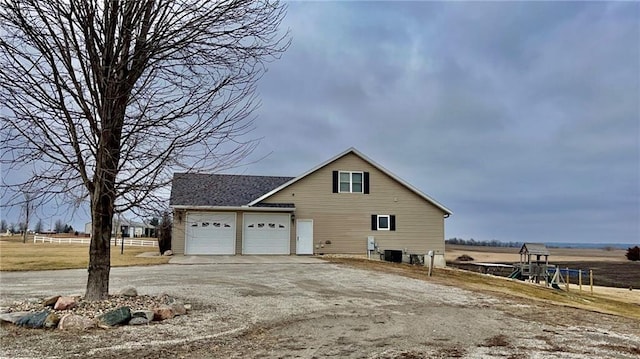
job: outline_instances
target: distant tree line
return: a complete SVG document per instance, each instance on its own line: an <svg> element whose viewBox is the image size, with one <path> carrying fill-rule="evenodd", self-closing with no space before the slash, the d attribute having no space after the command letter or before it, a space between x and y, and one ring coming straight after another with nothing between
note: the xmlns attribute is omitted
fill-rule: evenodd
<svg viewBox="0 0 640 359"><path fill-rule="evenodd" d="M0 233L6 233L7 231L13 234L21 233L27 230L25 222L13 223L9 223L5 220L3 218L0 222ZM74 232L73 226L66 224L61 220L57 220L52 230L57 233L70 233ZM33 228L34 233L41 233L43 230L42 221L38 219Z"/></svg>
<svg viewBox="0 0 640 359"><path fill-rule="evenodd" d="M472 238L467 240L460 238L455 237L445 240L445 244L460 245L474 246L497 247L521 247L523 242L504 242L496 240L484 241L478 241Z"/></svg>

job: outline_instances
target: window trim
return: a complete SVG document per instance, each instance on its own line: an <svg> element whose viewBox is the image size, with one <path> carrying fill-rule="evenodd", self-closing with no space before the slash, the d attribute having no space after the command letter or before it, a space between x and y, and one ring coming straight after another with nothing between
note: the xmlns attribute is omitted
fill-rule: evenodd
<svg viewBox="0 0 640 359"><path fill-rule="evenodd" d="M358 193L365 194L365 172L361 171L338 171L338 193ZM353 191L353 185L354 183L353 178L353 174L361 174L360 187L360 191L356 192ZM349 174L349 191L342 191L341 185L346 182L341 181L342 174Z"/></svg>
<svg viewBox="0 0 640 359"><path fill-rule="evenodd" d="M397 226L396 223L396 214L371 214L371 231L396 231ZM387 222L388 226L387 228L380 228L380 221L381 216L387 218Z"/></svg>
<svg viewBox="0 0 640 359"><path fill-rule="evenodd" d="M390 231L391 229L391 220L390 215L376 215L377 223L377 230L382 231ZM387 222L386 224L387 224L386 228L381 227L380 222L380 221L382 218L386 218Z"/></svg>

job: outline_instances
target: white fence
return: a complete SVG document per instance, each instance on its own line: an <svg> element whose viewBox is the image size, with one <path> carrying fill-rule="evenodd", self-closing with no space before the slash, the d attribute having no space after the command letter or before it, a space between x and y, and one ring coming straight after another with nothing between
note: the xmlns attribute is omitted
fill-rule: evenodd
<svg viewBox="0 0 640 359"><path fill-rule="evenodd" d="M45 243L68 244L90 244L90 238L84 237L79 237L59 238L40 236L34 236L34 244L40 242ZM124 239L124 246L146 246L157 247L159 242L153 240ZM111 245L122 245L122 239L120 238L111 238Z"/></svg>
<svg viewBox="0 0 640 359"><path fill-rule="evenodd" d="M128 239L124 239L124 245L127 246L145 246L158 247L158 242L153 240L146 240ZM112 238L111 243L115 245L121 245L123 239L119 238L116 239Z"/></svg>

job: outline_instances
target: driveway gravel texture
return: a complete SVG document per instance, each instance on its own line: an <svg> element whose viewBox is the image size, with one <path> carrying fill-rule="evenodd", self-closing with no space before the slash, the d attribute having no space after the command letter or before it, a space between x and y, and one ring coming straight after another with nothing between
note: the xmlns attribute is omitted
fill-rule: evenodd
<svg viewBox="0 0 640 359"><path fill-rule="evenodd" d="M131 284L142 295L170 295L192 305L192 311L187 315L145 326L123 326L108 330L96 329L80 332L28 329L5 325L0 328L1 358L361 358L640 358L640 323L630 319L542 303L475 292L400 275L320 262L315 264L247 264L165 265L160 266L111 268L111 294ZM0 306L9 306L12 302L58 295L82 295L86 282L86 269L32 272L0 272Z"/></svg>

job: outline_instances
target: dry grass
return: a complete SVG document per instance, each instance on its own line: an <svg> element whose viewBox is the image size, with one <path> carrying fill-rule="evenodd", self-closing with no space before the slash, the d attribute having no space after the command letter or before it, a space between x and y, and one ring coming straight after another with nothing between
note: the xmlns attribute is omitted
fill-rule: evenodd
<svg viewBox="0 0 640 359"><path fill-rule="evenodd" d="M331 262L369 270L377 270L446 285L451 285L476 291L500 295L507 297L534 300L556 305L560 305L631 318L640 319L640 304L627 302L618 299L583 293L562 291L501 277L490 276L454 269L435 269L432 277L427 277L425 267L352 258L330 258L324 258Z"/></svg>
<svg viewBox="0 0 640 359"><path fill-rule="evenodd" d="M59 244L39 243L35 244L31 241L24 244L20 240L4 239L0 241L0 271L19 271L42 270L71 269L80 269L88 267L89 246L78 244ZM150 265L163 264L168 263L170 257L135 257L141 253L159 251L154 247L129 247L125 245L124 254L120 255L120 247L111 247L111 267Z"/></svg>

